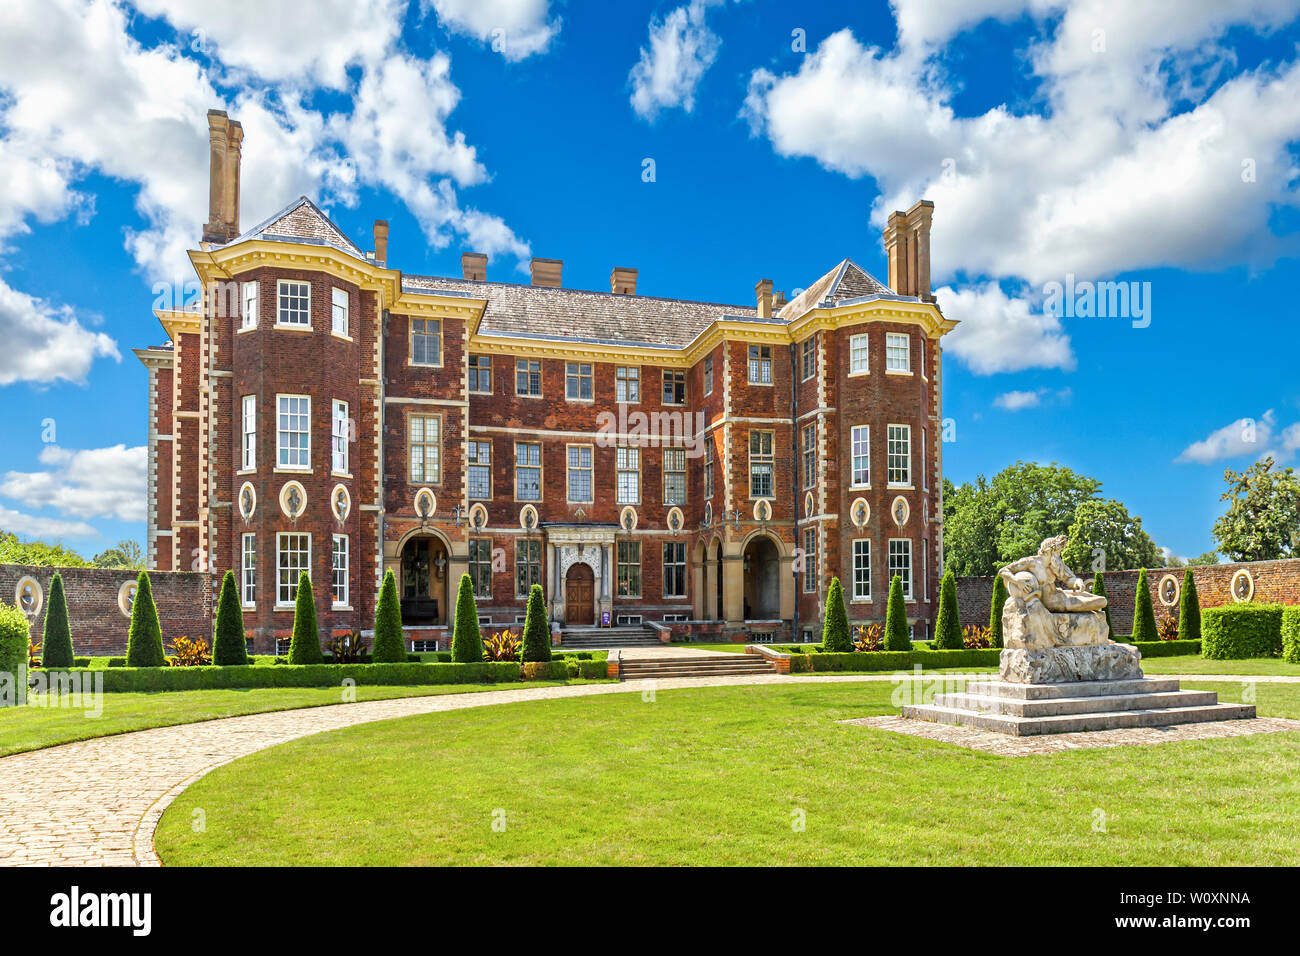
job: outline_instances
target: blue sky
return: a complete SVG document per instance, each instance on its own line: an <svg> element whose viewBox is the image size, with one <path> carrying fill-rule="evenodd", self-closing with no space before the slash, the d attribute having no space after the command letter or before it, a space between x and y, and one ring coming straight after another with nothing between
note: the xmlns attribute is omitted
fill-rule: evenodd
<svg viewBox="0 0 1300 956"><path fill-rule="evenodd" d="M184 257L207 214L206 108L220 105L245 124L242 224L247 227L306 192L364 247L374 218L391 220L390 263L412 273L457 274L463 248L489 252L489 278L518 279L530 254L564 259L566 286L604 288L613 265L636 266L644 293L748 304L760 277L793 294L846 255L884 279L880 229L889 210L933 199L935 285L945 314L963 321L945 350L944 412L956 426L944 463L954 482L997 471L1017 459L1058 461L1100 479L1175 554L1207 551L1225 467L1241 468L1269 451L1290 462L1300 448L1300 394L1294 333L1300 109L1300 0L1135 5L1121 0L993 0L799 4L767 0L607 4L526 0L324 0L310 19L263 0L98 2L5 3L0 22L0 322L0 526L95 553L123 537L143 538L146 375L129 350L164 339L151 313L154 283L190 279ZM1149 325L1130 317L1056 317L1045 312L1046 289L1072 275L1079 281L1126 281L1150 289Z"/></svg>

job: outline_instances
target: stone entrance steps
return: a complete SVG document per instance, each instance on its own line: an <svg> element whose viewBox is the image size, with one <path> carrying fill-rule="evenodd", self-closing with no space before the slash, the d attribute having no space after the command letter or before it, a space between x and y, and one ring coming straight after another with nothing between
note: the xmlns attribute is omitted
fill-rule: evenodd
<svg viewBox="0 0 1300 956"><path fill-rule="evenodd" d="M621 680L656 678L731 676L776 673L776 667L764 658L756 655L726 653L706 656L664 658L636 661L621 661L619 674Z"/></svg>
<svg viewBox="0 0 1300 956"><path fill-rule="evenodd" d="M1256 717L1254 705L1218 703L1215 692L1181 690L1177 679L1138 679L1033 685L998 682L970 682L963 693L938 694L930 705L906 705L901 709L904 717L1022 736L1142 727L1152 727Z"/></svg>
<svg viewBox="0 0 1300 956"><path fill-rule="evenodd" d="M642 626L622 626L624 627L562 629L560 650L570 649L575 650L600 649L630 647L660 647L662 643L656 633Z"/></svg>

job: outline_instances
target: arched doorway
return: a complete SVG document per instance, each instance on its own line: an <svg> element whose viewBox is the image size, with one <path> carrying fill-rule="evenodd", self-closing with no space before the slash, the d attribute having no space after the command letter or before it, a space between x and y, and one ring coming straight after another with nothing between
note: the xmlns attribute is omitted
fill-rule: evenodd
<svg viewBox="0 0 1300 956"><path fill-rule="evenodd" d="M780 552L775 542L767 535L759 535L749 542L743 553L744 585L744 617L748 620L777 620L780 616Z"/></svg>
<svg viewBox="0 0 1300 956"><path fill-rule="evenodd" d="M591 566L583 562L572 564L566 575L565 586L565 623L569 626L589 626L595 624L595 603L594 574Z"/></svg>
<svg viewBox="0 0 1300 956"><path fill-rule="evenodd" d="M401 554L400 594L403 625L425 625L446 624L450 609L448 605L447 570L449 557L445 543L438 537L424 535L410 538L403 546Z"/></svg>

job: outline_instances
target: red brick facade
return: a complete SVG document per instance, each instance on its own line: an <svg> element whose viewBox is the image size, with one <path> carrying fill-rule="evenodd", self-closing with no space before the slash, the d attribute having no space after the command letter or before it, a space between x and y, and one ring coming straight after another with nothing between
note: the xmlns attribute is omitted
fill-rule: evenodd
<svg viewBox="0 0 1300 956"><path fill-rule="evenodd" d="M304 199L269 224L193 255L201 278L212 290L201 313L159 313L171 344L138 352L151 377L149 558L152 568L207 571L213 591L228 568L246 589L245 622L260 653L291 627L298 554L308 561L322 632L370 628L380 576L395 572L408 624L441 637L462 572L477 581L479 614L496 625L513 624L524 612L528 582L540 582L557 623L705 620L727 633L817 630L831 576L842 578L852 620L882 620L894 548L910 580L909 614L923 637L933 616L941 557L939 340L950 327L926 295L897 295L845 260L791 304L760 289L756 308L453 278L403 276L376 253L362 253ZM346 403L346 468L332 461L335 402ZM859 460L870 479L853 483L853 428L870 430ZM347 541L346 601L334 601L343 573L334 568L335 541ZM305 464L295 464L299 420L307 421ZM346 333L333 328L336 296L346 301ZM636 401L616 400L631 378L638 386ZM305 289L308 324L296 325L299 303ZM540 495L530 493L535 467L540 469ZM256 447L245 463L245 430ZM417 455L411 436L428 438ZM541 395L529 394L536 369ZM255 412L245 429L245 400Z"/></svg>

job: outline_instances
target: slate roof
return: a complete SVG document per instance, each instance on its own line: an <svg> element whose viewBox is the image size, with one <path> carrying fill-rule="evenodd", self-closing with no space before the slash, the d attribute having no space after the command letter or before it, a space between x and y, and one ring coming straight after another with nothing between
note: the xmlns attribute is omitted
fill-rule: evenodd
<svg viewBox="0 0 1300 956"><path fill-rule="evenodd" d="M624 344L671 349L684 348L715 321L767 321L782 325L825 303L834 304L874 296L902 299L850 259L844 259L768 320L758 320L756 307L603 292L431 276L402 275L403 292L486 298L488 303L479 330L482 334L573 340L610 345ZM302 196L231 242L255 239L316 244L331 247L365 261L367 255L307 197Z"/></svg>
<svg viewBox="0 0 1300 956"><path fill-rule="evenodd" d="M361 259L366 259L364 252L339 229L318 206L305 196L300 196L297 200L233 240L232 243L253 239L277 240L327 245Z"/></svg>
<svg viewBox="0 0 1300 956"><path fill-rule="evenodd" d="M683 348L717 319L752 321L757 317L757 308L637 295L619 295L603 292L439 277L403 275L403 290L412 293L442 293L487 298L488 304L478 331L482 334L519 335L551 339L575 339L604 344L620 343L663 348Z"/></svg>
<svg viewBox="0 0 1300 956"><path fill-rule="evenodd" d="M845 258L780 310L779 315L784 321L792 321L826 301L835 304L851 300L871 296L886 296L897 298L890 288L872 276L850 259Z"/></svg>

